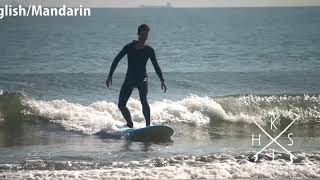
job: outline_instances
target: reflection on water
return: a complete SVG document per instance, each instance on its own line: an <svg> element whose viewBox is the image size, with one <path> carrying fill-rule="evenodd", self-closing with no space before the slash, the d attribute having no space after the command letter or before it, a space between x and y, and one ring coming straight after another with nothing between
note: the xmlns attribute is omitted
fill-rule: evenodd
<svg viewBox="0 0 320 180"><path fill-rule="evenodd" d="M165 147L166 146L170 146L174 144L174 142L173 140L165 142L149 142L151 141L145 142L138 142L127 140L125 140L122 147L121 151L134 151L136 150L131 148L134 147L135 149L137 145L138 147L138 149L143 152L147 152L156 151L152 148L155 146L161 146Z"/></svg>

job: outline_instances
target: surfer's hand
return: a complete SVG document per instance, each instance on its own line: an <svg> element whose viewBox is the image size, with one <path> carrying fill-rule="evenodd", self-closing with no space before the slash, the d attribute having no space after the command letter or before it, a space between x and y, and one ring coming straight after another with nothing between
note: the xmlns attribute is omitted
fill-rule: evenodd
<svg viewBox="0 0 320 180"><path fill-rule="evenodd" d="M161 81L161 89L164 90L164 94L166 92L167 88L164 82L165 81Z"/></svg>
<svg viewBox="0 0 320 180"><path fill-rule="evenodd" d="M110 76L109 75L106 81L106 84L109 89L109 85L110 87L112 84L112 77Z"/></svg>

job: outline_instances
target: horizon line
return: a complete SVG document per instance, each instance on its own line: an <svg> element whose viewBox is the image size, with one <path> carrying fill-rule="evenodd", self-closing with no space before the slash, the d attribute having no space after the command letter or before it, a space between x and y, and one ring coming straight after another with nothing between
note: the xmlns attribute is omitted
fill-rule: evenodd
<svg viewBox="0 0 320 180"><path fill-rule="evenodd" d="M188 8L256 8L273 7L320 7L320 3L319 5L268 5L250 6L245 6L247 5L239 6L172 6L168 7L164 6L147 6L143 7L137 6L104 6L100 7L96 6L87 6L85 7L96 8L127 8L144 9L171 9Z"/></svg>

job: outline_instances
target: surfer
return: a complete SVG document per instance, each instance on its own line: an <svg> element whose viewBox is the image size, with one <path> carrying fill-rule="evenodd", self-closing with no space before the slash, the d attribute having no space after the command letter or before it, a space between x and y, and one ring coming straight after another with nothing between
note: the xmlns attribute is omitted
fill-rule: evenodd
<svg viewBox="0 0 320 180"><path fill-rule="evenodd" d="M112 76L115 69L120 60L126 55L128 60L128 66L126 76L120 91L119 98L118 106L124 118L127 122L127 126L132 129L133 123L131 118L131 114L126 106L126 104L134 88L138 88L139 92L140 99L142 106L143 113L146 122L146 126L150 126L150 108L147 99L148 87L146 67L147 62L150 58L156 72L160 79L161 83L161 88L165 93L167 88L160 68L158 64L154 50L151 46L145 44L148 38L148 34L151 29L145 24L141 24L138 28L138 40L134 40L131 42L125 45L115 58L111 66L106 83L107 87L112 86Z"/></svg>

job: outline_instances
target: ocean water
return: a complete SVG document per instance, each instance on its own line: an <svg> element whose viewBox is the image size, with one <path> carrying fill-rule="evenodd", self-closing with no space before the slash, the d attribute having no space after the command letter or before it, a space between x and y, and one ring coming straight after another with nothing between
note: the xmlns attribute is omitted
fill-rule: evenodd
<svg viewBox="0 0 320 180"><path fill-rule="evenodd" d="M320 178L320 71L320 7L274 7L268 8L157 8L92 9L92 17L8 17L0 22L0 179L104 179L189 179L278 178ZM107 89L105 85L107 74L114 57L125 44L135 39L137 26L145 22L151 26L148 43L154 48L168 88L167 92L163 93L151 63L148 64L149 86L148 98L150 103L152 124L170 125L176 132L168 142L135 142L120 138L102 138L94 134L104 129L114 133L124 126L125 122L117 106L119 91L125 76L127 62L125 58L119 63L114 75L112 88ZM135 127L143 127L145 123L137 90L134 91L128 103ZM276 141L296 157L291 160L288 153L275 143L260 153L256 162L251 158L272 140L254 123L257 122L273 139L286 129ZM256 139L261 134L260 147L255 140L252 147L252 133ZM285 128L294 121L290 128Z"/></svg>

